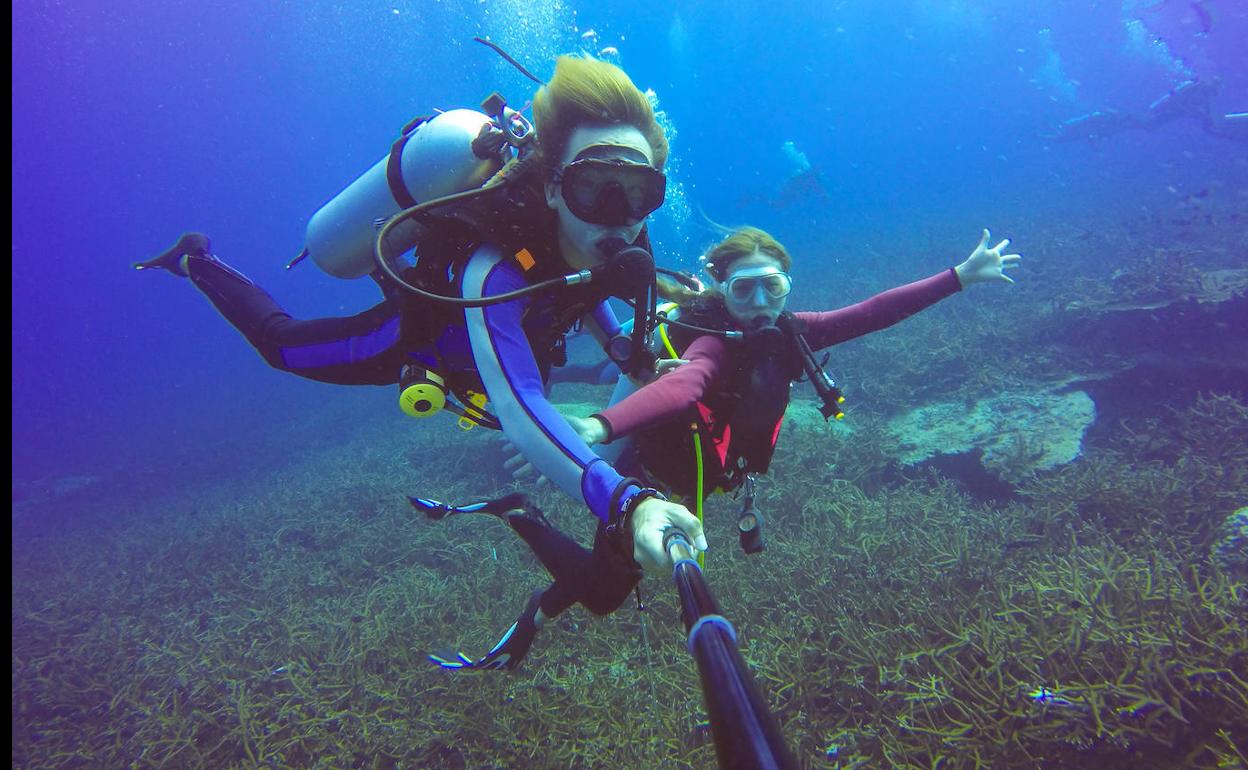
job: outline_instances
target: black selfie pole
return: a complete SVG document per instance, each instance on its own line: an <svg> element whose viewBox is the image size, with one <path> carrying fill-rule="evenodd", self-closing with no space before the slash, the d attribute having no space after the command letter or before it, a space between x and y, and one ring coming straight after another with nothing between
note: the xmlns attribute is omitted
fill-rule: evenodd
<svg viewBox="0 0 1248 770"><path fill-rule="evenodd" d="M674 564L673 577L682 603L682 619L688 633L687 645L697 664L720 768L747 770L797 770L799 764L786 745L778 726L738 650L735 628L722 615L706 584L692 548L684 533L674 527L665 534L664 545Z"/></svg>

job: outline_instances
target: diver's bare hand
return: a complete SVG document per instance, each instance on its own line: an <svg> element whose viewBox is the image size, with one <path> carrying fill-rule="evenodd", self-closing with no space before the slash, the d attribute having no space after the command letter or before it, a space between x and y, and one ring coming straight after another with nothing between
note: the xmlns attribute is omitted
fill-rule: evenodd
<svg viewBox="0 0 1248 770"><path fill-rule="evenodd" d="M979 245L964 262L955 267L955 271L963 288L975 283L991 281L1015 282L1004 271L1009 268L1017 267L1022 257L1018 254L1005 254L1001 253L1011 244L1010 239L1005 239L990 249L986 247L991 236L989 230L984 228Z"/></svg>
<svg viewBox="0 0 1248 770"><path fill-rule="evenodd" d="M655 377L660 376L690 362L688 360L678 358L676 359L660 359L655 362Z"/></svg>
<svg viewBox="0 0 1248 770"><path fill-rule="evenodd" d="M503 441L503 450L505 458L503 465L505 470L509 472L514 480L518 482L534 483L538 486L542 486L548 483L548 479L538 471L510 441Z"/></svg>
<svg viewBox="0 0 1248 770"><path fill-rule="evenodd" d="M585 418L575 416L565 415L565 419L587 445L591 447L606 440L608 433L605 421L596 416Z"/></svg>
<svg viewBox="0 0 1248 770"><path fill-rule="evenodd" d="M682 505L657 498L649 498L638 504L631 517L634 547L634 558L645 571L661 573L671 569L672 562L664 547L664 535L669 528L674 527L684 532L695 549L702 552L708 548L701 522Z"/></svg>

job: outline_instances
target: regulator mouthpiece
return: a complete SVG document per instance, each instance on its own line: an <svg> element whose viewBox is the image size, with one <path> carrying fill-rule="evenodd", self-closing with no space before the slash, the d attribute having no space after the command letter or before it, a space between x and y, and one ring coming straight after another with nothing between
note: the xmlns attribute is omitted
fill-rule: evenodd
<svg viewBox="0 0 1248 770"><path fill-rule="evenodd" d="M628 242L621 238L615 237L611 237L599 241L596 246L601 256L608 261L612 260L617 254L629 246Z"/></svg>

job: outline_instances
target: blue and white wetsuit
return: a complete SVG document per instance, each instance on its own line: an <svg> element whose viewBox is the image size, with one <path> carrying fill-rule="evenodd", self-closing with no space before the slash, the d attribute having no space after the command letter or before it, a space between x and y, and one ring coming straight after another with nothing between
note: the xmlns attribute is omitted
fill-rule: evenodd
<svg viewBox="0 0 1248 770"><path fill-rule="evenodd" d="M466 309L465 317L471 349L481 381L508 438L534 467L568 494L582 499L603 523L611 517L610 501L624 479L610 464L595 454L579 437L546 398L545 386L525 329L524 318L533 303L527 298L480 308ZM504 259L497 250L489 246L478 249L468 261L462 280L463 297L468 298L496 295L524 287L528 283L514 261ZM605 301L595 308L590 319L608 337L620 330L613 313ZM620 491L625 503L639 489L635 484Z"/></svg>

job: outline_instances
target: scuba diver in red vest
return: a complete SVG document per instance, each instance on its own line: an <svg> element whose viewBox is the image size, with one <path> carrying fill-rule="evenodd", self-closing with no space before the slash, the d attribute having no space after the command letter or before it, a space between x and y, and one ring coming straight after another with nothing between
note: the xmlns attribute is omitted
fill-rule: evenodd
<svg viewBox="0 0 1248 770"><path fill-rule="evenodd" d="M597 542L631 569L671 566L661 541L667 528L681 528L697 547L706 547L701 525L684 506L670 502L654 488L620 474L581 440L545 397L544 380L563 357L563 334L582 319L622 368L642 375L655 364L642 334L624 338L607 297L622 296L635 304L638 329L648 328L653 317L655 270L646 235L645 220L664 201L667 141L647 98L618 67L590 57L559 57L553 78L533 97L534 126L494 96L482 106L494 116L458 109L407 126L391 153L319 211L310 221L305 255L339 278L373 274L386 299L354 317L294 320L269 294L213 256L208 237L192 233L136 269L161 269L190 280L274 367L326 383L402 385L401 404L407 413L423 417L448 408L470 423L499 428L533 465L575 499L583 500L599 521ZM409 266L400 256L414 247L417 263Z"/></svg>
<svg viewBox="0 0 1248 770"><path fill-rule="evenodd" d="M692 449L687 416L698 422L704 459L703 489L734 491L748 474L767 472L793 382L808 375L821 401L820 409L826 418L841 418L841 394L812 356L817 351L893 325L973 283L1011 280L1003 271L1020 263L1020 255L1002 253L1009 240L988 248L989 232L985 230L978 246L963 263L928 278L883 292L865 301L833 311L791 313L784 309L793 284L788 272L792 260L786 249L765 231L748 227L735 231L707 253L704 266L714 282L713 289L689 296L681 303L679 323L670 325L668 351L687 363L589 418L568 418L591 445L636 435L646 469L661 474L661 484L685 498L691 494L697 482L690 463L673 463L676 446Z"/></svg>
<svg viewBox="0 0 1248 770"><path fill-rule="evenodd" d="M745 511L739 523L745 550L761 551L761 516L753 507L752 475L768 471L794 381L806 375L814 386L825 418L842 418L840 391L813 356L816 351L891 326L974 283L1013 280L1004 272L1020 263L1021 255L1004 253L1008 239L990 248L987 229L973 253L962 263L928 278L886 291L858 304L832 311L789 313L784 309L792 287L790 255L780 243L761 229L746 227L732 233L705 255L705 269L716 284L706 292L668 291L680 298L680 315L659 327L668 355L685 363L617 402L589 418L566 417L588 445L635 439L639 450L630 470L656 486L697 504L712 493L746 486ZM498 645L478 661L458 653L442 652L429 657L441 666L455 669L514 668L528 649L547 610L579 602L599 615L615 611L635 588L641 574L613 566L609 553L590 552L550 525L525 494L456 506L424 498L411 498L412 505L436 520L453 513L489 513L507 522L534 551L555 580L545 592L538 592ZM535 622L533 612L542 596L547 597Z"/></svg>

